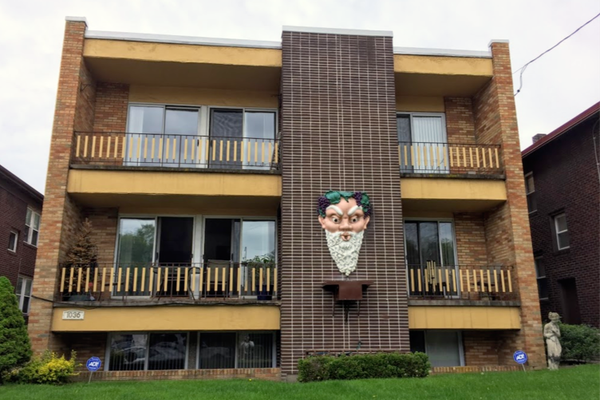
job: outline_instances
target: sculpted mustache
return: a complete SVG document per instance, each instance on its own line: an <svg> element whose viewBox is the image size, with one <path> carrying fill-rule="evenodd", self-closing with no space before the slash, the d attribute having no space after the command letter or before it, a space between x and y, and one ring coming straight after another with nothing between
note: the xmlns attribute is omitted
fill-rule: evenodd
<svg viewBox="0 0 600 400"><path fill-rule="evenodd" d="M343 231L333 232L332 235L334 237L338 237L342 235L355 236L358 234L355 232L349 231L345 232Z"/></svg>

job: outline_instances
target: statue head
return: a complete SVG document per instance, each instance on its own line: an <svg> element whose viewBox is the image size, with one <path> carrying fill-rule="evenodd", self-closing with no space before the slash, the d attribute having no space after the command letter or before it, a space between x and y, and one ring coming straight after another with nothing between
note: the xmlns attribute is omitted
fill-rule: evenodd
<svg viewBox="0 0 600 400"><path fill-rule="evenodd" d="M554 312L549 312L548 317L550 321L554 322L558 322L560 319L560 315L558 313Z"/></svg>
<svg viewBox="0 0 600 400"><path fill-rule="evenodd" d="M364 233L369 223L372 210L368 195L363 192L335 191L329 191L318 199L318 207L319 221L326 235L329 250L340 272L348 276L356 267Z"/></svg>

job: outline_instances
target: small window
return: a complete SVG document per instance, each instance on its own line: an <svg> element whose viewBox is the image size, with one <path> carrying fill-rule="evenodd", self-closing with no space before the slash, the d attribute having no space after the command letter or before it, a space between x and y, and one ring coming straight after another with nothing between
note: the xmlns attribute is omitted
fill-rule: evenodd
<svg viewBox="0 0 600 400"><path fill-rule="evenodd" d="M19 232L14 231L10 231L9 235L8 246L8 250L12 252L16 252L17 251L18 233Z"/></svg>
<svg viewBox="0 0 600 400"><path fill-rule="evenodd" d="M567 226L566 213L562 213L557 215L553 218L557 249L560 250L568 249L570 246L570 240Z"/></svg>
<svg viewBox="0 0 600 400"><path fill-rule="evenodd" d="M545 268L542 257L536 257L534 261L535 263L536 275L538 287L539 296L540 300L547 300L549 296L548 295L548 284L546 275Z"/></svg>
<svg viewBox="0 0 600 400"><path fill-rule="evenodd" d="M27 210L26 219L25 226L26 224L25 233L25 242L34 246L37 246L38 242L39 231L40 223L40 214L36 212L29 208Z"/></svg>
<svg viewBox="0 0 600 400"><path fill-rule="evenodd" d="M32 278L20 276L18 279L16 287L16 294L19 305L20 310L25 314L29 314L30 303L32 287Z"/></svg>
<svg viewBox="0 0 600 400"><path fill-rule="evenodd" d="M525 175L525 185L527 200L527 202L529 213L531 213L537 210L537 206L535 198L535 190L533 174L532 172Z"/></svg>

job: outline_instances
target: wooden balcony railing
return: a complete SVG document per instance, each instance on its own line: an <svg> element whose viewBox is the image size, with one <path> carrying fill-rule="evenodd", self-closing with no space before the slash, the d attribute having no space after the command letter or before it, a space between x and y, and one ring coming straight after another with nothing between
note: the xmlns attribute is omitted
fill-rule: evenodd
<svg viewBox="0 0 600 400"><path fill-rule="evenodd" d="M245 264L217 260L199 264L184 264L158 265L154 264L83 267L61 267L60 274L59 300L74 301L96 301L116 299L136 298L188 298L194 300L210 298L252 298L262 300L270 300L277 297L277 287L278 283L277 268L274 264Z"/></svg>
<svg viewBox="0 0 600 400"><path fill-rule="evenodd" d="M499 145L463 144L457 144L426 142L399 142L398 149L401 173L448 174L479 174L484 175L499 174L503 172Z"/></svg>
<svg viewBox="0 0 600 400"><path fill-rule="evenodd" d="M424 265L408 265L408 274L409 298L439 299L500 300L518 300L518 295L513 277L512 267L502 266L461 265L457 266L440 266L431 261Z"/></svg>
<svg viewBox="0 0 600 400"><path fill-rule="evenodd" d="M279 141L274 139L231 137L216 137L193 135L147 134L116 132L75 132L72 159L72 164L107 165L133 167L214 168L212 169L270 170L279 168Z"/></svg>

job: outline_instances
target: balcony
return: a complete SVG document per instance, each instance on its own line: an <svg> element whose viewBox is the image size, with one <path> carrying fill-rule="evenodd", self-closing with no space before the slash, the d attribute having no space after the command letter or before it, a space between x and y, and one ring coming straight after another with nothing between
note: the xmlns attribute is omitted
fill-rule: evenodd
<svg viewBox="0 0 600 400"><path fill-rule="evenodd" d="M430 174L435 177L452 176L498 176L503 174L503 170L500 145L466 144L460 144L437 142L398 142L398 152L400 164L400 173L405 174Z"/></svg>
<svg viewBox="0 0 600 400"><path fill-rule="evenodd" d="M132 169L138 168L159 169L165 168L184 169L198 169L249 171L279 171L279 141L275 139L243 137L217 137L194 135L157 134L114 132L76 132L74 136L73 151L71 165L78 165L127 168Z"/></svg>
<svg viewBox="0 0 600 400"><path fill-rule="evenodd" d="M457 301L461 300L472 301L507 301L511 302L518 301L518 294L515 289L517 287L514 279L513 268L509 266L487 266L475 265L439 266L434 262L428 262L424 265L408 265L408 276L409 298L417 300L442 300Z"/></svg>
<svg viewBox="0 0 600 400"><path fill-rule="evenodd" d="M278 289L277 267L272 264L262 264L250 262L236 263L230 261L212 260L198 264L157 264L84 267L61 267L60 285L56 300L62 302L122 303L128 301L142 303L161 303L177 301L179 303L218 302L251 302L277 299Z"/></svg>

